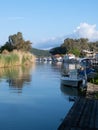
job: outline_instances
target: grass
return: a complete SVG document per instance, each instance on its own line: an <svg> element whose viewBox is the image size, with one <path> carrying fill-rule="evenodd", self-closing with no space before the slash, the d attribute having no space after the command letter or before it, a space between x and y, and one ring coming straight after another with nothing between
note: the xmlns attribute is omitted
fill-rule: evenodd
<svg viewBox="0 0 98 130"><path fill-rule="evenodd" d="M98 85L98 75L97 73L96 77L91 79L90 82L94 84Z"/></svg>
<svg viewBox="0 0 98 130"><path fill-rule="evenodd" d="M28 52L27 53L19 51L16 51L16 50L12 52L7 54L0 54L0 67L10 67L20 65L30 64L35 62L35 56Z"/></svg>
<svg viewBox="0 0 98 130"><path fill-rule="evenodd" d="M98 99L98 92L96 92L94 97L96 98L94 99Z"/></svg>

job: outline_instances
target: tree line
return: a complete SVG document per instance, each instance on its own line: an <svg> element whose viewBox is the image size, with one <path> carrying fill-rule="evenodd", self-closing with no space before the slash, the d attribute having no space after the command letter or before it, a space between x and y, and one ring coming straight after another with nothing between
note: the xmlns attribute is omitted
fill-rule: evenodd
<svg viewBox="0 0 98 130"><path fill-rule="evenodd" d="M33 53L38 56L45 56L45 55L49 56L49 52L53 55L58 54L62 55L68 53L72 53L76 55L77 56L83 56L84 54L83 55L83 50L86 50L98 52L98 41L94 42L90 42L89 40L85 38L75 39L69 38L65 39L63 43L58 47L53 48L48 51L39 50L39 49L32 48L32 43L28 40L29 41L25 41L23 37L21 32L17 32L19 33L11 35L8 38L8 40L4 45L0 47L0 51L1 53L5 50L9 51L10 52L14 50L14 49L24 51L29 51Z"/></svg>
<svg viewBox="0 0 98 130"><path fill-rule="evenodd" d="M98 52L98 41L94 42L89 42L89 40L85 38L76 39L68 38L66 39L65 39L63 43L62 43L60 47L52 48L50 51L50 52L52 55L57 54L61 54L72 53L76 55L77 56L83 56L84 54L83 55L83 50L93 51Z"/></svg>

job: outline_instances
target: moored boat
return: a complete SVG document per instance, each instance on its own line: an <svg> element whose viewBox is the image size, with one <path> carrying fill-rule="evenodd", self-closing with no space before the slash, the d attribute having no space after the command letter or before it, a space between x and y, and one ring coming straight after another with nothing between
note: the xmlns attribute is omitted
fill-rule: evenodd
<svg viewBox="0 0 98 130"><path fill-rule="evenodd" d="M83 75L83 76L78 73L78 70L70 70L68 74L64 75L61 76L61 83L67 86L80 87L86 87L87 85L87 79L86 75Z"/></svg>

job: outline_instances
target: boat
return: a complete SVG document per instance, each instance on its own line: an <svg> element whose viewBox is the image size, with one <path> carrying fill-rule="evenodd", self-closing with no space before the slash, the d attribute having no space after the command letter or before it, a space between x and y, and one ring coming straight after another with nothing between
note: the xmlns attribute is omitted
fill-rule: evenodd
<svg viewBox="0 0 98 130"><path fill-rule="evenodd" d="M86 73L87 77L88 81L89 80L96 77L97 74L95 69L93 67L92 63L92 59L88 58L84 58L80 59L80 65L84 68L85 68ZM82 71L82 75L85 75L83 73Z"/></svg>
<svg viewBox="0 0 98 130"><path fill-rule="evenodd" d="M89 67L89 69L92 65L92 61L91 63L92 59L90 58L80 58L79 61L80 65L85 67Z"/></svg>
<svg viewBox="0 0 98 130"><path fill-rule="evenodd" d="M86 87L87 85L87 80L86 73L84 72L85 75L80 75L78 71L79 70L70 70L69 73L61 76L61 84L68 86L79 87Z"/></svg>

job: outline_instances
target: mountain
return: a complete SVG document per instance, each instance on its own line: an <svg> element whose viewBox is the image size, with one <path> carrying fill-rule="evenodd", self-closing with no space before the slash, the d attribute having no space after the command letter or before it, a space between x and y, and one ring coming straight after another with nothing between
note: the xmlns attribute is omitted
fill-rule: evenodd
<svg viewBox="0 0 98 130"><path fill-rule="evenodd" d="M31 53L38 57L46 57L50 56L49 50L44 50L33 48L31 49Z"/></svg>

